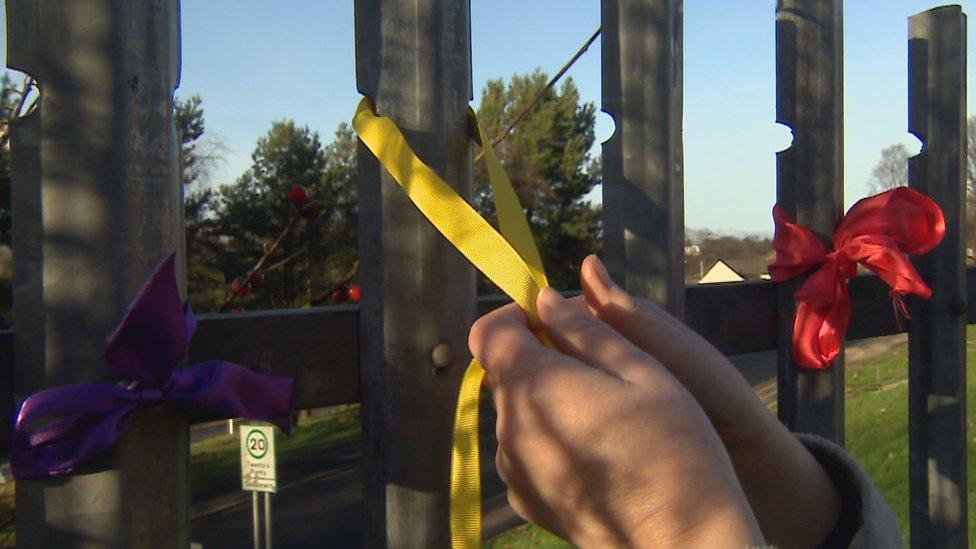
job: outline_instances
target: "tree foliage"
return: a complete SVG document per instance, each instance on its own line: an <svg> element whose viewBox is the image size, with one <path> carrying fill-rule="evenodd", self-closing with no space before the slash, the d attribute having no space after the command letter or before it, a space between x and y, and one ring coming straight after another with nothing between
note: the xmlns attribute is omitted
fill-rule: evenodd
<svg viewBox="0 0 976 549"><path fill-rule="evenodd" d="M11 229L11 187L9 142L6 138L9 127L9 123L15 115L14 111L19 98L8 75L4 74L0 82L0 124L3 130L4 138L0 146L0 330L9 327L11 319L12 297L12 269L10 263Z"/></svg>
<svg viewBox="0 0 976 549"><path fill-rule="evenodd" d="M177 98L174 102L174 123L180 145L181 167L181 180L184 198L184 222L188 272L188 286L190 294L198 311L208 311L215 307L214 303L202 304L199 298L202 288L207 288L214 302L219 291L213 291L218 287L223 288L224 276L206 265L214 260L217 245L204 236L212 233L208 217L210 204L214 197L213 190L200 184L209 160L199 157L206 128L202 102L198 94L184 100Z"/></svg>
<svg viewBox="0 0 976 549"><path fill-rule="evenodd" d="M560 288L578 288L578 268L583 257L600 249L600 208L583 198L600 182L599 164L589 153L594 142L595 106L591 103L581 103L578 90L570 78L557 89L549 90L527 116L496 149L525 210L538 245L551 283ZM537 70L531 74L515 75L507 83L499 79L487 81L478 110L479 120L490 137L496 135L544 88L548 78L543 72ZM484 162L479 162L475 176L475 206L484 215L493 219L494 213Z"/></svg>
<svg viewBox="0 0 976 549"><path fill-rule="evenodd" d="M210 134L206 134L206 126L201 98L197 95L193 95L186 99L177 98L174 102L174 123L180 145L181 167L181 180L184 191L184 218L188 254L192 259L199 251L199 231L206 226L210 203L214 197L214 190L204 184L213 170L223 159L224 146Z"/></svg>
<svg viewBox="0 0 976 549"><path fill-rule="evenodd" d="M966 159L967 175L966 179L967 189L970 205L976 200L976 114L967 118L967 136Z"/></svg>
<svg viewBox="0 0 976 549"><path fill-rule="evenodd" d="M199 181L206 171L207 157L200 154L200 150L203 144L202 140L205 130L205 124L201 98L196 94L184 100L176 99L174 103L174 120L181 148L182 183L186 185Z"/></svg>
<svg viewBox="0 0 976 549"><path fill-rule="evenodd" d="M871 178L871 188L874 193L879 193L890 189L908 184L908 164L909 153L905 145L898 143L883 148L881 152L881 158L873 170Z"/></svg>
<svg viewBox="0 0 976 549"><path fill-rule="evenodd" d="M36 106L37 94L36 82L25 75L20 83L14 83L11 73L5 71L0 78L0 330L9 327L11 322L12 296L12 223L11 200L12 182L10 168L10 133L11 123L18 118L31 113Z"/></svg>
<svg viewBox="0 0 976 549"><path fill-rule="evenodd" d="M976 114L967 118L967 137L966 158L967 178L966 176L967 194L965 217L966 229L965 242L968 249L976 248Z"/></svg>
<svg viewBox="0 0 976 549"><path fill-rule="evenodd" d="M20 84L15 84L9 73L4 72L0 79L0 246L11 246L11 184L9 135L11 122L29 110L27 103L30 101L31 81L27 78Z"/></svg>
<svg viewBox="0 0 976 549"><path fill-rule="evenodd" d="M249 271L300 212L285 197L293 184L304 185L324 208L316 221L301 220L267 262L263 285L238 300L249 308L279 308L305 305L322 299L321 292L349 271L356 259L355 139L348 125L341 123L331 144L323 145L318 134L291 121L275 121L266 135L259 139L252 154L252 164L239 178L216 189L203 184L215 162L220 160L219 149L208 143L202 102L197 95L175 103L175 118L183 162L184 204L188 259L188 281L190 298L197 311L218 311L226 298L229 284Z"/></svg>
<svg viewBox="0 0 976 549"><path fill-rule="evenodd" d="M321 293L348 273L356 258L355 138L347 124L340 124L332 143L324 147L317 133L289 121L275 121L265 136L259 139L253 152L251 167L232 184L222 185L206 206L210 210L206 234L208 257L200 266L195 306L212 309L223 301L224 285L207 282L230 282L235 276L244 275L271 246L297 215L296 207L285 199L292 185L299 184L307 187L313 197L323 205L321 217L314 221L301 221L290 236L283 239L281 247L267 265L280 265L266 272L264 286L245 300L249 308L277 308L307 305L322 299Z"/></svg>
<svg viewBox="0 0 976 549"><path fill-rule="evenodd" d="M11 187L10 164L10 154L8 146L3 146L0 150L0 246L11 246Z"/></svg>
<svg viewBox="0 0 976 549"><path fill-rule="evenodd" d="M882 149L881 158L873 170L870 182L872 191L877 193L894 187L908 184L908 162L909 154L907 148L901 144L893 144ZM972 248L976 247L976 114L967 118L966 166L967 172L965 181L967 194L965 238L968 247Z"/></svg>
<svg viewBox="0 0 976 549"><path fill-rule="evenodd" d="M730 235L720 235L705 231L700 243L700 258L708 264L720 259L733 259L763 257L769 255L772 250L772 239L758 236L750 236L738 237Z"/></svg>

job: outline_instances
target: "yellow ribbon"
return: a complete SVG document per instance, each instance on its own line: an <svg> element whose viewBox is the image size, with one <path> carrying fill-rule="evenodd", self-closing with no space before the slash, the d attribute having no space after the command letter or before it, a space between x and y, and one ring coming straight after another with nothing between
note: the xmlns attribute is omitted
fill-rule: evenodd
<svg viewBox="0 0 976 549"><path fill-rule="evenodd" d="M534 303L539 291L548 285L538 251L526 218L512 186L485 133L478 124L474 111L469 108L469 116L478 130L483 147L501 232L497 231L429 167L413 153L402 134L391 119L377 116L369 99L365 98L359 103L352 125L360 138L423 214L466 258L524 310L533 326L540 326ZM450 494L451 498L450 513L452 546L456 548L481 547L480 470L478 444L478 412L481 382L485 372L477 360L472 360L463 377L459 392L453 437ZM543 334L542 341L552 345Z"/></svg>

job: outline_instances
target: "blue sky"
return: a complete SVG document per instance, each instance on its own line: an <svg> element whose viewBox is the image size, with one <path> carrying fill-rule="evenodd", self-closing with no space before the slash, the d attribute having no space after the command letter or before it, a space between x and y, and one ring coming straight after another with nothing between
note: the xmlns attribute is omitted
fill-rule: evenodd
<svg viewBox="0 0 976 549"><path fill-rule="evenodd" d="M183 2L183 73L178 96L201 94L208 129L228 147L226 161L213 177L213 184L234 180L247 166L255 142L276 119L291 118L318 131L327 142L340 121L348 120L359 97L355 89L352 1L318 0L189 0ZM789 130L774 123L774 0L689 0L685 2L685 106L684 119L686 224L691 228L724 231L772 232L770 211L774 198L775 152L789 145ZM907 133L907 17L938 4L915 0L849 0L845 7L845 194L848 205L868 192L867 182L882 147L900 141L917 151L918 141ZM485 80L541 68L552 74L600 24L598 0L471 0L475 106ZM600 105L600 41L569 72L580 89L584 100ZM597 122L598 140L606 139L613 129L609 117L601 113ZM970 74L975 53L969 45ZM967 13L974 2L960 2ZM976 40L970 24L971 45ZM976 86L969 85L971 98Z"/></svg>

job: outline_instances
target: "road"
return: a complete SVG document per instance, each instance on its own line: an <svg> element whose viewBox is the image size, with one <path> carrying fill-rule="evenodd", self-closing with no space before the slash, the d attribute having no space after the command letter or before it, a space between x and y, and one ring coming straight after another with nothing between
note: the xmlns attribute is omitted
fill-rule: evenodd
<svg viewBox="0 0 976 549"><path fill-rule="evenodd" d="M320 454L289 467L289 471L279 471L279 492L272 496L272 517L274 544L276 548L328 547L333 548L362 547L362 498L361 445L358 440L329 447ZM191 540L206 549L244 549L253 547L251 495L228 486L229 490L193 503L191 530ZM483 477L484 530L487 536L520 524L520 520L507 505L504 485L494 472L494 417L483 408L481 428Z"/></svg>
<svg viewBox="0 0 976 549"><path fill-rule="evenodd" d="M228 424L229 422L225 420L217 421L199 424L191 426L190 435L190 442L194 443L218 436L227 435L229 431Z"/></svg>
<svg viewBox="0 0 976 549"><path fill-rule="evenodd" d="M279 493L272 496L272 505L274 546L279 548L300 547L360 547L362 543L360 519L362 513L361 474L359 466L361 455L358 443L340 446L322 465L322 471L280 486ZM249 494L238 491L236 501L225 501L226 507L207 511L198 505L194 506L194 517L191 528L191 539L205 548L252 548L251 499Z"/></svg>
<svg viewBox="0 0 976 549"><path fill-rule="evenodd" d="M360 446L359 441L337 445L297 466L280 480L280 492L273 496L273 531L276 548L333 547L362 547L361 517L362 509ZM192 540L207 549L213 548L244 549L252 547L251 502L250 495L229 486L225 494L193 502ZM486 536L502 531L521 522L506 504L504 486L493 472L494 446L494 417L483 408L482 437L482 462L487 475L483 483ZM764 401L775 402L776 355L775 351L730 357ZM854 363L904 343L904 334L852 343L848 350L849 363ZM226 434L226 422L210 426L193 437L198 439L207 433Z"/></svg>

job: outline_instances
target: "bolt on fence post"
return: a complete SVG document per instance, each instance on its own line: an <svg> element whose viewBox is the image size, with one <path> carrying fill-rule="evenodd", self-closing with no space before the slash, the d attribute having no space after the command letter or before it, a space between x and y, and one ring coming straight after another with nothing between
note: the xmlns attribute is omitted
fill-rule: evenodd
<svg viewBox="0 0 976 549"><path fill-rule="evenodd" d="M843 211L843 0L779 0L776 7L776 121L792 128L794 138L792 147L777 153L777 202L797 222L810 228L828 247ZM844 440L844 350L826 371L801 370L791 359L795 309L794 293L803 280L782 283L777 286L778 345L778 417L792 431L817 434L843 446Z"/></svg>
<svg viewBox="0 0 976 549"><path fill-rule="evenodd" d="M358 150L359 248L363 294L360 312L360 367L364 437L365 545L369 547L445 547L449 545L449 476L454 410L460 379L467 362L467 334L475 309L475 279L473 269L418 211L362 144ZM373 100L379 114L393 118L418 156L466 199L472 195L471 141L466 109L471 97L469 1L465 0L355 0L357 83L359 91ZM435 374L430 350L442 342L457 351L450 364Z"/></svg>
<svg viewBox="0 0 976 549"><path fill-rule="evenodd" d="M602 109L613 117L617 128L612 137L602 145L604 258L611 276L630 292L653 300L680 318L684 316L684 223L682 124L682 0L604 0L601 7L602 43Z"/></svg>
<svg viewBox="0 0 976 549"><path fill-rule="evenodd" d="M919 155L909 160L910 185L931 197L942 208L946 222L946 235L937 249L912 261L933 292L931 300L910 299L911 317L909 328L909 497L910 541L912 547L967 547L966 323L965 306L967 298L965 248L966 160L967 155L966 52L966 17L959 6L947 6L923 12L909 18L909 129L923 144Z"/></svg>
<svg viewBox="0 0 976 549"><path fill-rule="evenodd" d="M91 0L84 2L7 0L8 65L37 77L41 88L39 110L12 127L12 204L15 255L15 323L25 329L16 331L16 392L21 398L46 387L116 379L101 357L106 338L121 320L127 306L155 266L173 249L179 254L182 281L183 235L180 172L172 99L179 75L179 3L175 0ZM51 480L20 480L17 484L17 544L27 547L187 547L189 540L188 432L186 423L163 407L137 410L121 439L106 455L77 474Z"/></svg>

